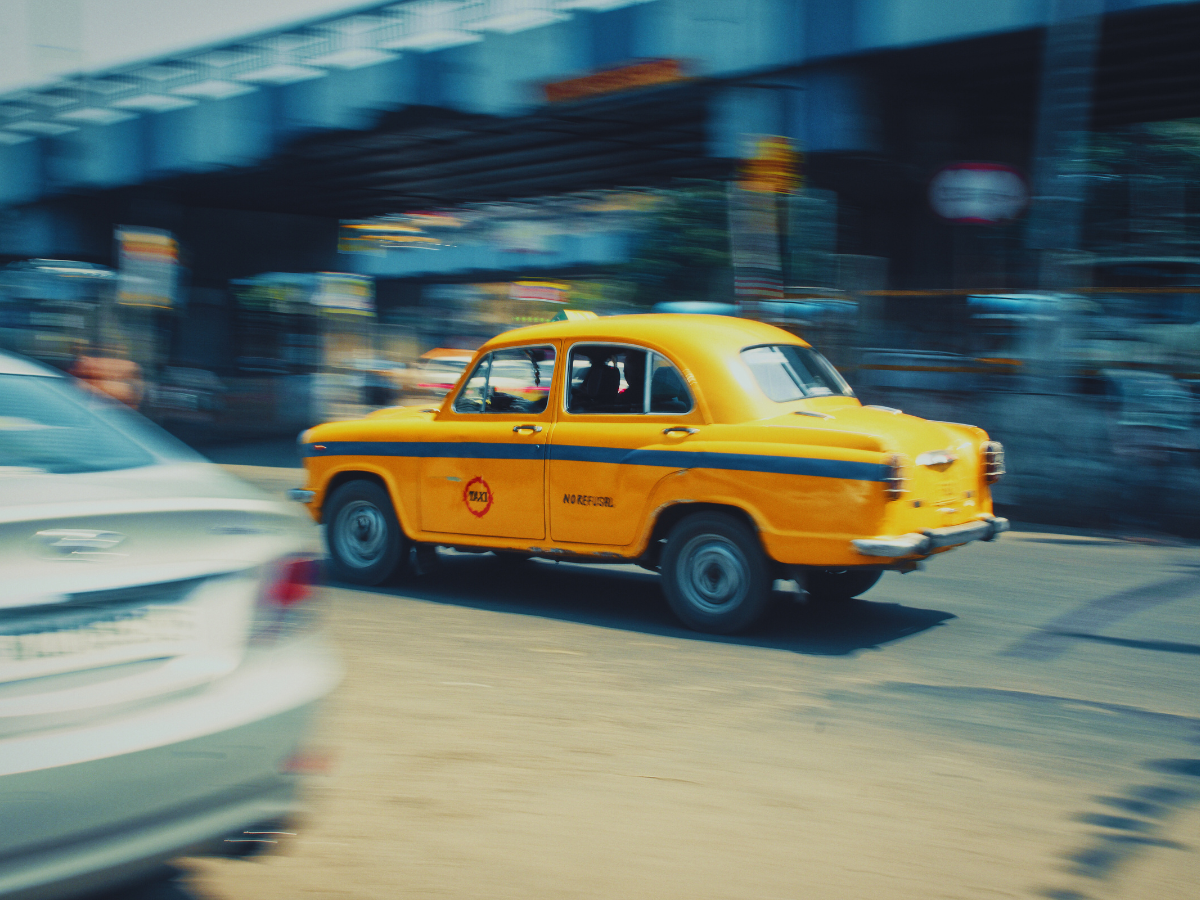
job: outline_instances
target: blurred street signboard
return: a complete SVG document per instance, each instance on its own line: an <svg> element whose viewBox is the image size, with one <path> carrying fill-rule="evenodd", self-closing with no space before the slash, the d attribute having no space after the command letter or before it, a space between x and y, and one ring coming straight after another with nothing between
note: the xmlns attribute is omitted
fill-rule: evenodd
<svg viewBox="0 0 1200 900"><path fill-rule="evenodd" d="M963 162L949 165L940 170L930 182L929 201L934 212L941 217L956 223L992 224L1016 218L1025 208L1029 199L1029 193L1024 177L1014 168L1004 164L980 162Z"/></svg>
<svg viewBox="0 0 1200 900"><path fill-rule="evenodd" d="M560 230L553 219L534 219L514 218L499 220L493 223L490 230L490 241L500 252L535 254L552 252L552 239Z"/></svg>
<svg viewBox="0 0 1200 900"><path fill-rule="evenodd" d="M312 296L315 289L314 275L306 273L283 273L275 272L262 274L246 279L238 279L231 282L235 297L241 307L257 311L286 314L300 314L312 312Z"/></svg>
<svg viewBox="0 0 1200 900"><path fill-rule="evenodd" d="M783 292L782 265L778 224L779 214L775 196L770 193L746 190L731 182L729 189L729 225L731 261L734 272L734 293L739 302L750 300L779 299Z"/></svg>
<svg viewBox="0 0 1200 900"><path fill-rule="evenodd" d="M344 313L371 316L375 314L374 282L370 276L345 273L321 272L316 274L316 285L312 302L317 306L330 313Z"/></svg>
<svg viewBox="0 0 1200 900"><path fill-rule="evenodd" d="M643 190L596 190L539 198L533 201L464 204L449 210L412 212L362 220L345 220L340 223L338 249L340 253L380 256L391 254L472 248L499 253L532 256L573 252L564 237L578 237L592 243L599 235L627 233L638 227L641 217L662 205L667 192ZM461 264L449 258L440 263L451 269ZM426 265L437 269L439 262L431 259Z"/></svg>
<svg viewBox="0 0 1200 900"><path fill-rule="evenodd" d="M377 220L342 223L339 232L338 251L342 253L366 253L379 254L388 249L399 247L437 247L442 243L439 239L422 233L422 229L418 226L405 222L392 220Z"/></svg>
<svg viewBox="0 0 1200 900"><path fill-rule="evenodd" d="M377 255L391 249L403 248L434 249L447 245L448 241L444 234L446 230L462 229L465 223L461 216L445 211L422 211L365 220L344 221L340 224L338 251L344 253L369 253Z"/></svg>
<svg viewBox="0 0 1200 900"><path fill-rule="evenodd" d="M544 93L548 102L553 103L574 101L596 96L687 80L681 61L673 58L661 58L625 65L562 81L544 84Z"/></svg>
<svg viewBox="0 0 1200 900"><path fill-rule="evenodd" d="M739 176L739 185L743 190L758 193L791 193L801 186L800 167L801 155L789 139L781 136L762 136L754 140L753 154L743 162Z"/></svg>
<svg viewBox="0 0 1200 900"><path fill-rule="evenodd" d="M117 300L121 305L168 308L174 305L178 281L178 245L171 233L157 229L121 225L116 232L118 268Z"/></svg>
<svg viewBox="0 0 1200 900"><path fill-rule="evenodd" d="M510 290L510 299L564 304L568 302L567 297L569 285L564 283L537 281L519 281L512 283Z"/></svg>

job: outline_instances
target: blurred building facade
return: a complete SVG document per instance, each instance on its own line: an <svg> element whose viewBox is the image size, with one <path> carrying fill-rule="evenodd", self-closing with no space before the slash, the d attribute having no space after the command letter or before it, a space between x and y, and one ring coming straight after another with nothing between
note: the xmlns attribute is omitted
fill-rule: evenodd
<svg viewBox="0 0 1200 900"><path fill-rule="evenodd" d="M1082 523L1121 504L1112 474L1113 416L1141 422L1126 373L1151 370L1170 379L1157 402L1173 425L1129 426L1191 474L1192 385L1200 381L1200 302L1194 184L1200 152L1200 69L1190 64L1200 32L1200 4L1121 0L967 3L940 0L407 0L106 71L84 72L0 97L0 264L51 258L127 270L120 230L168 235L177 245L173 286L155 303L116 302L157 349L139 351L152 399L193 393L168 383L222 384L227 408L239 391L258 398L285 372L293 392L312 394L301 379L377 356L410 360L434 346L471 347L500 330L549 317L564 303L611 311L682 300L741 302L743 311L790 326L827 348L863 393L922 412L979 420L1014 445L1016 462L1062 451L1055 428L1070 420L1078 466L1070 505ZM1058 516L1065 498L1057 479L1015 478L1008 501ZM245 412L242 419L290 428L299 420ZM30 303L5 314L11 330L28 321Z"/></svg>

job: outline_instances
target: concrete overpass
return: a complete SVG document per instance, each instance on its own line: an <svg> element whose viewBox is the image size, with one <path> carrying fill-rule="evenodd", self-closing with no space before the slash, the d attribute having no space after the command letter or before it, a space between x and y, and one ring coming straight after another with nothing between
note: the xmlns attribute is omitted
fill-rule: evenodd
<svg viewBox="0 0 1200 900"><path fill-rule="evenodd" d="M657 183L677 176L727 174L746 133L784 134L801 142L815 167L848 190L895 191L895 165L874 176L896 131L938 130L910 119L908 104L924 103L929 115L955 116L958 130L997 134L1028 161L1045 26L1080 13L1105 14L1095 98L1095 119L1108 123L1200 113L1200 68L1189 64L1200 28L1200 6L1145 0L1000 0L985 4L937 0L410 0L363 7L335 17L115 69L89 72L0 97L0 256L107 258L114 221L161 218L165 207L237 209L323 221L471 201L520 198L576 189ZM547 101L543 86L635 59L679 60L689 80L566 103ZM969 138L945 152L967 154Z"/></svg>

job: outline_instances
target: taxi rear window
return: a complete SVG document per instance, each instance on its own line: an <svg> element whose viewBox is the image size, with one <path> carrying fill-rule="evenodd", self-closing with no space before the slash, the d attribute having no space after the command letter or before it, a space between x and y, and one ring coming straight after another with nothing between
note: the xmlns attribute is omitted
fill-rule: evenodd
<svg viewBox="0 0 1200 900"><path fill-rule="evenodd" d="M780 402L825 396L853 396L852 390L825 358L810 348L788 344L751 346L741 351L741 358L769 399Z"/></svg>

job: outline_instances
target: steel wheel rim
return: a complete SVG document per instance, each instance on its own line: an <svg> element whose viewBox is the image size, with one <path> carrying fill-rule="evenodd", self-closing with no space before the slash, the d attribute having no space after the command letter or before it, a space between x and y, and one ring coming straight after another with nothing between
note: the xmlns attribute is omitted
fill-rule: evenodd
<svg viewBox="0 0 1200 900"><path fill-rule="evenodd" d="M731 540L715 535L701 535L689 541L680 555L681 576L679 580L681 590L690 605L707 613L722 613L738 607L749 592L750 570L743 553Z"/></svg>
<svg viewBox="0 0 1200 900"><path fill-rule="evenodd" d="M333 527L334 543L339 555L344 562L356 568L366 568L378 562L386 552L388 531L388 524L381 510L369 501L359 500L347 504L339 513Z"/></svg>

